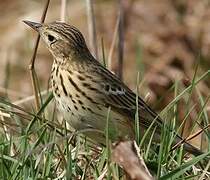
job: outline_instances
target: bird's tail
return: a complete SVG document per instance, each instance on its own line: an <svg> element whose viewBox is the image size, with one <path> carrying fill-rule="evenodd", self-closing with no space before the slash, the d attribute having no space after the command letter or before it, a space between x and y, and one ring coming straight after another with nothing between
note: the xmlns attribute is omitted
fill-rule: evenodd
<svg viewBox="0 0 210 180"><path fill-rule="evenodd" d="M171 150L176 149L174 148L181 144L183 144L184 148L184 150L196 156L203 154L205 153L203 152L194 146L189 143L179 136L177 136L175 142L176 143L175 147Z"/></svg>

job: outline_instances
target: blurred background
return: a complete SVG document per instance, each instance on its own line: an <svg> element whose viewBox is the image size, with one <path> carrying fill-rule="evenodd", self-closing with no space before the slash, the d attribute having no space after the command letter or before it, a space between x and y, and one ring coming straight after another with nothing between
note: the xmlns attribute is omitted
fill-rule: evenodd
<svg viewBox="0 0 210 180"><path fill-rule="evenodd" d="M144 99L153 107L158 111L160 111L175 98L175 92L172 88L174 84L178 84L178 94L185 88L190 85L196 71L196 77L199 77L210 69L210 2L207 0L138 0L122 0L121 5L123 12L123 30L124 34L123 67L123 81L131 88L135 91L138 71L140 79L139 92ZM16 100L24 98L33 94L29 70L28 66L31 58L37 34L25 25L21 20L28 20L39 22L43 11L46 0L11 0L9 1L0 1L0 90L0 96L7 96L12 100ZM112 43L114 42L112 59L110 68L114 72L118 72L118 52L117 41L113 41L119 13L119 1L105 0L94 0L93 4L96 26L98 58L102 63L102 38L104 45L105 58L107 61ZM84 35L87 43L92 51L88 34L88 23L86 1L82 0L68 0L66 10L66 22L79 28ZM51 55L41 41L38 51L35 66L42 91L48 88L48 81L53 60ZM210 79L209 75L200 81L191 96L189 104L196 107L190 113L188 126L190 126L190 122L196 119L201 107L198 95L198 92L204 100L210 95ZM46 22L60 20L61 4L61 0L51 0L46 18ZM178 111L179 119L183 119L186 113L185 105L187 101L183 98L178 105ZM206 106L207 117L210 117L210 103L208 102Z"/></svg>

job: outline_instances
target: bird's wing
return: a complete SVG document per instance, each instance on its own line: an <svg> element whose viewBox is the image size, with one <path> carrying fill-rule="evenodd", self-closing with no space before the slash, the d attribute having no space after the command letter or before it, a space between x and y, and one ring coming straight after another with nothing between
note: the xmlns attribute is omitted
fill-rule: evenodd
<svg viewBox="0 0 210 180"><path fill-rule="evenodd" d="M109 71L102 66L97 65L97 69L95 69L100 76L102 84L102 91L105 96L104 100L103 98L104 103L107 107L109 106L114 110L115 110L120 113L130 117L131 119L135 119L135 116L137 108L137 97L138 99L138 111L140 122L144 127L148 128L155 118L155 124L159 127L158 130L160 130L162 124L162 121L158 114L153 111L143 100L142 98L138 96L127 87L122 81Z"/></svg>
<svg viewBox="0 0 210 180"><path fill-rule="evenodd" d="M155 113L139 96L137 100L137 98L136 94L131 91L122 81L109 71L102 66L97 62L95 63L97 63L93 71L95 71L96 75L101 76L99 77L98 77L103 84L101 87L101 91L104 95L104 99L103 99L105 106L110 107L114 110L121 114L125 114L128 118L129 119L135 119L135 116L137 108L137 104L136 102L138 101L138 112L139 116L140 124L146 128L148 128L155 119L155 125L157 126L156 130L160 133L163 122L156 112ZM189 152L195 155L199 155L204 153L202 152L187 142L184 142L184 148ZM182 140L181 136L176 135L175 143L176 143Z"/></svg>

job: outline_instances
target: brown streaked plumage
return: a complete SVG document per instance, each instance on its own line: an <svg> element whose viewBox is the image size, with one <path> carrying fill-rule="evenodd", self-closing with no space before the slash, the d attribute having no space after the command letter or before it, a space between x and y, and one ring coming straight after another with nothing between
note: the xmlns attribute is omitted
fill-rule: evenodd
<svg viewBox="0 0 210 180"><path fill-rule="evenodd" d="M99 143L105 143L105 131L108 108L110 107L110 123L109 128L110 137L113 141L120 139L134 139L134 122L136 110L136 94L131 91L124 83L108 70L103 67L91 54L88 49L83 36L79 30L73 26L60 22L56 22L45 24L36 23L28 21L23 21L39 33L53 56L54 60L51 75L52 88L58 107L69 124L77 130L83 130L88 129L91 131L86 131L85 134ZM147 129L155 118L156 136L159 139L161 128L163 123L160 117L138 96L138 107L140 127L140 131L143 133L142 129ZM186 142L184 146L186 150L196 155L203 153L201 151ZM181 140L181 139L178 135L175 141L177 142Z"/></svg>

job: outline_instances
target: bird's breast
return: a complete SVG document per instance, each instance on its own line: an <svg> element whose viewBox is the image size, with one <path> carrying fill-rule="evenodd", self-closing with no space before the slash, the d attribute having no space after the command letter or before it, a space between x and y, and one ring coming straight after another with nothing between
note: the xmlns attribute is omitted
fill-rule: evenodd
<svg viewBox="0 0 210 180"><path fill-rule="evenodd" d="M108 114L108 107L105 107L103 100L105 97L101 90L100 83L97 83L97 79L93 79L90 74L84 74L70 70L59 69L55 64L52 69L51 81L53 92L56 102L58 108L63 115L65 120L67 120L72 127L78 130L91 129L94 131L97 130L103 134L100 140L104 138L104 133L107 126L107 116L109 113L110 125L109 129L113 137L113 140L117 138L113 136L129 136L133 135L133 131L132 127L129 127L128 119L122 115L112 110L112 108ZM88 133L89 136L92 136L91 133Z"/></svg>

